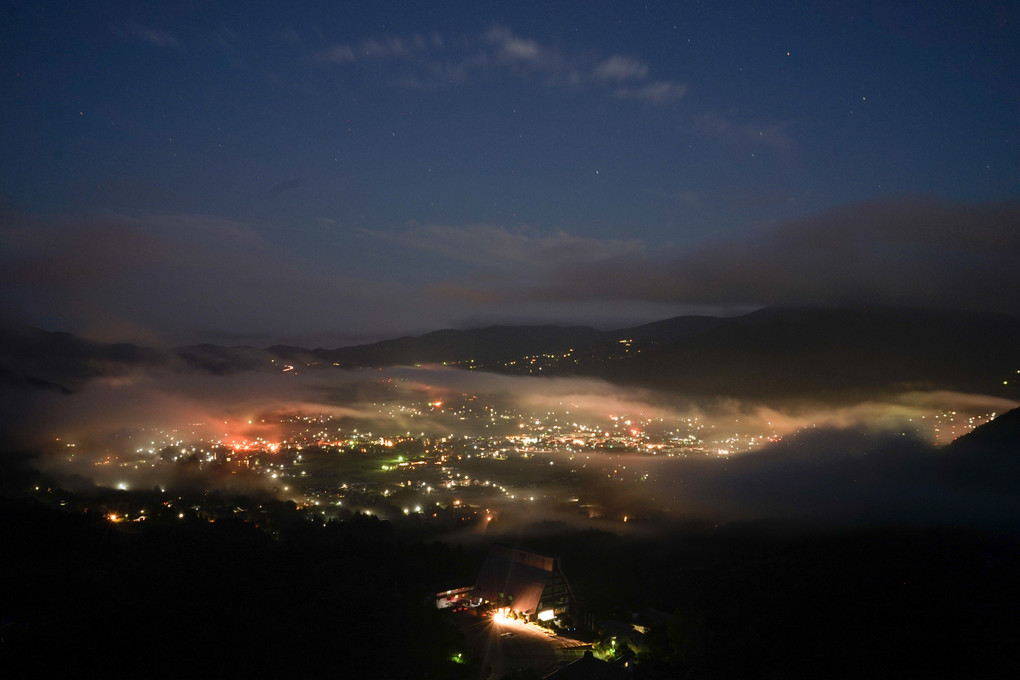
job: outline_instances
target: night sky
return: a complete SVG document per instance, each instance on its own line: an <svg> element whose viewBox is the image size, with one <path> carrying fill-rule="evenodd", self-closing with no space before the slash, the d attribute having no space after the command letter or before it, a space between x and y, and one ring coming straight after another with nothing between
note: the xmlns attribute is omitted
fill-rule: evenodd
<svg viewBox="0 0 1020 680"><path fill-rule="evenodd" d="M1016 3L482 2L457 3L164 3L6 3L0 21L0 313L11 319L99 338L166 344L203 341L267 345L278 341L332 346L443 327L545 321L616 326L686 313L734 313L772 304L882 304L1020 311L1020 56L1020 10Z"/></svg>

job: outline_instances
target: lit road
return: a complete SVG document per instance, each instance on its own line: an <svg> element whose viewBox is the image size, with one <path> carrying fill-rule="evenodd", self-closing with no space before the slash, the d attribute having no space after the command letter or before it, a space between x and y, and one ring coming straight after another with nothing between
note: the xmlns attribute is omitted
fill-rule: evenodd
<svg viewBox="0 0 1020 680"><path fill-rule="evenodd" d="M572 660L581 656L584 650L590 648L588 644L577 640L553 635L538 626L526 624L512 620L494 620L490 617L476 617L466 613L458 617L458 622L474 654L484 659L484 665L491 669L489 677L501 678L515 668L533 668L542 671L550 669L559 662Z"/></svg>

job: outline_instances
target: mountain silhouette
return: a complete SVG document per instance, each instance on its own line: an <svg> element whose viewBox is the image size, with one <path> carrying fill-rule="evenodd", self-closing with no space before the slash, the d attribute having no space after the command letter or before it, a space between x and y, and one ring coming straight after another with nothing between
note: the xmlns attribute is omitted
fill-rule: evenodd
<svg viewBox="0 0 1020 680"><path fill-rule="evenodd" d="M334 349L311 349L280 345L264 349L210 345L157 349L128 344L107 344L22 326L6 327L0 334L0 382L11 388L73 390L85 380L102 375L115 375L141 367L220 374L256 370L279 370L283 363L302 369L376 367L399 365L440 364L487 371L553 376L571 375L600 378L614 383L705 396L817 398L848 401L879 392L911 390L956 390L1020 399L1016 348L1020 346L1020 317L972 312L859 307L839 309L768 308L738 317L686 316L610 331L581 326L495 326L473 329L451 329Z"/></svg>

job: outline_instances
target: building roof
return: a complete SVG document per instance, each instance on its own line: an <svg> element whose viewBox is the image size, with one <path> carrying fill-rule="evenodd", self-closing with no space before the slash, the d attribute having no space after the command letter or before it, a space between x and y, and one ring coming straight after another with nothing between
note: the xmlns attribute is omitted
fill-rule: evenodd
<svg viewBox="0 0 1020 680"><path fill-rule="evenodd" d="M495 545L490 547L490 552L477 578L476 593L482 598L492 601L504 601L515 610L532 614L536 613L544 589L551 580L555 566L555 558L501 546Z"/></svg>
<svg viewBox="0 0 1020 680"><path fill-rule="evenodd" d="M633 677L630 672L609 663L595 658L591 651L586 651L582 657L559 669L545 676L543 680L621 680Z"/></svg>

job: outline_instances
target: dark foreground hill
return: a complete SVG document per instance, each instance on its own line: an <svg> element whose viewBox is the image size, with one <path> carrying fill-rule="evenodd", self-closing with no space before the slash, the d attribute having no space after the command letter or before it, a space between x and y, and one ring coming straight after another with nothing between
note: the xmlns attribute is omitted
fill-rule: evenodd
<svg viewBox="0 0 1020 680"><path fill-rule="evenodd" d="M943 453L938 470L939 475L946 479L951 479L956 485L973 490L976 503L990 503L993 496L1017 499L1020 486L1020 407L1003 414L950 444Z"/></svg>
<svg viewBox="0 0 1020 680"><path fill-rule="evenodd" d="M352 522L292 526L275 541L249 524L228 520L186 522L178 526L121 531L96 515L81 515L31 501L0 499L0 585L8 595L0 605L0 673L7 677L217 677L222 678L295 677L453 678L486 676L477 658L464 667L450 660L467 649L450 623L429 606L429 584L446 577L470 583L480 564L481 551L395 540L385 524L362 517ZM631 613L649 606L674 615L673 623L654 628L645 639L635 678L699 678L1016 677L1020 632L1017 621L1020 542L1015 534L963 528L897 529L815 532L755 525L673 528L628 535L570 530L498 537L522 548L559 556L587 620L629 622Z"/></svg>
<svg viewBox="0 0 1020 680"><path fill-rule="evenodd" d="M427 597L429 584L441 578L464 578L463 557L444 544L402 544L387 538L387 526L367 518L328 526L299 523L277 541L251 524L232 519L200 520L121 531L96 512L78 513L24 499L0 498L0 587L5 594L0 606L0 676L7 678L263 678L278 677L467 678L478 670L451 660L465 648L453 625L441 617Z"/></svg>

